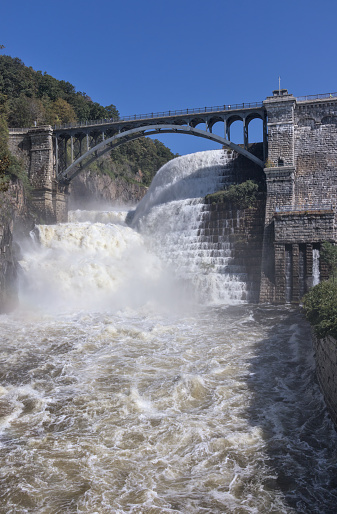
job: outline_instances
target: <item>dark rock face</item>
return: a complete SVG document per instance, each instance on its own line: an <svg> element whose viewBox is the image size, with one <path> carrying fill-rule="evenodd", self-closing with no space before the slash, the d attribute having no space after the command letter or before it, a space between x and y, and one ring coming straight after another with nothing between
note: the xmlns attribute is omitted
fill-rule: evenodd
<svg viewBox="0 0 337 514"><path fill-rule="evenodd" d="M13 240L13 232L18 239L28 234L30 230L34 227L35 221L31 213L26 193L22 184L17 180L13 180L7 191L0 194L0 313L9 312L14 309L18 302L17 286L18 262L18 254L19 246Z"/></svg>
<svg viewBox="0 0 337 514"><path fill-rule="evenodd" d="M87 209L91 207L98 207L106 205L135 205L145 195L147 188L142 185L135 182L128 182L120 177L113 178L107 175L95 173L90 171L85 171L75 177L71 183L69 201L69 210L80 209Z"/></svg>
<svg viewBox="0 0 337 514"><path fill-rule="evenodd" d="M13 243L12 229L13 227L13 221L11 220L0 225L0 313L9 312L17 305L17 290L16 286L17 272L17 263Z"/></svg>
<svg viewBox="0 0 337 514"><path fill-rule="evenodd" d="M337 430L337 341L331 336L327 336L324 338L320 339L313 333L313 345L315 354L316 368L316 376L325 399L326 405Z"/></svg>

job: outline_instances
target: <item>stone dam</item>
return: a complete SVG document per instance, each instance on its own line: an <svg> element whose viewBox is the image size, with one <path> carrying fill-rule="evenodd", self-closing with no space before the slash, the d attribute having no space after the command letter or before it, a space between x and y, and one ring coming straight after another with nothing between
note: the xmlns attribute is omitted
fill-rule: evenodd
<svg viewBox="0 0 337 514"><path fill-rule="evenodd" d="M238 183L251 178L265 182L265 197L259 201L255 219L253 212L247 212L234 228L236 234L235 259L245 259L249 280L253 283L251 300L272 303L298 303L301 297L315 281L314 273L318 273L321 279L326 277L325 265L319 261L319 246L325 241L336 242L337 180L337 97L333 95L318 95L314 97L296 98L286 90L277 90L263 101L258 116L264 118L264 126L267 130L260 148L253 144L248 148L264 162L264 168L234 151L231 164ZM12 152L24 161L32 187L32 199L37 218L47 223L67 220L67 203L69 186L58 181L56 175L55 136L53 127L38 127L31 129L10 129L10 147ZM224 207L210 205L209 219L201 236L217 243L221 251L222 224L227 215ZM246 128L246 121L252 114L242 108L236 110L234 105L224 120L228 127L232 119L243 119ZM253 244L253 253L249 252L250 258L244 257L244 248ZM242 232L247 243L243 246ZM192 118L187 122L192 124Z"/></svg>

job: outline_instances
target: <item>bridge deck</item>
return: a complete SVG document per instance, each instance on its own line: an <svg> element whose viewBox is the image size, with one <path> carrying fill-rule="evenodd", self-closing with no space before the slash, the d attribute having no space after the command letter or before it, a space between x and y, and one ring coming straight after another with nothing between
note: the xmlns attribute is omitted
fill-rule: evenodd
<svg viewBox="0 0 337 514"><path fill-rule="evenodd" d="M209 107L194 108L182 110L176 110L142 114L138 114L121 117L118 119L110 118L112 119L89 120L81 122L63 124L54 126L54 132L57 133L63 132L70 129L81 129L98 127L102 128L129 124L133 122L149 122L155 119L157 123L161 118L169 121L189 118L195 115L199 118L203 116L216 115L227 115L231 113L235 114L244 113L248 111L252 112L257 111L263 108L263 102L255 102L251 103L246 103L230 105L225 105Z"/></svg>

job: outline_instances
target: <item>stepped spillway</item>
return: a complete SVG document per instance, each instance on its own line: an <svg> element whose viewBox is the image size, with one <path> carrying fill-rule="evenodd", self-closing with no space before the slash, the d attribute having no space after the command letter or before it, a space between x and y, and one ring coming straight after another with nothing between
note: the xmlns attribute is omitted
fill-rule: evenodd
<svg viewBox="0 0 337 514"><path fill-rule="evenodd" d="M220 150L197 153L177 158L163 166L156 175L147 194L138 206L134 214L133 225L150 241L151 249L163 259L180 278L193 285L197 295L202 302L219 303L228 303L239 302L247 298L247 275L243 266L233 265L232 245L230 237L234 232L234 227L229 218L217 231L217 235L214 239L204 237L209 216L209 208L204 202L204 196L225 188L236 182L235 170L232 164L233 154ZM237 218L238 214L236 210L232 215Z"/></svg>

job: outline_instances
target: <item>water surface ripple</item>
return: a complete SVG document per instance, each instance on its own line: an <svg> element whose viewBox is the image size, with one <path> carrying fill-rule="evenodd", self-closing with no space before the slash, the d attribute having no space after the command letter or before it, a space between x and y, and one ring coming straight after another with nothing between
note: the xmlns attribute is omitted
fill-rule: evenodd
<svg viewBox="0 0 337 514"><path fill-rule="evenodd" d="M308 326L297 311L293 309L241 305L205 309L193 314L160 316L145 308L137 310L126 309L118 312L45 315L14 314L0 317L1 333L0 411L1 513L62 513L66 512L101 513L159 513L163 512L214 513L226 512L247 513L336 512L336 435L314 377L314 363Z"/></svg>

